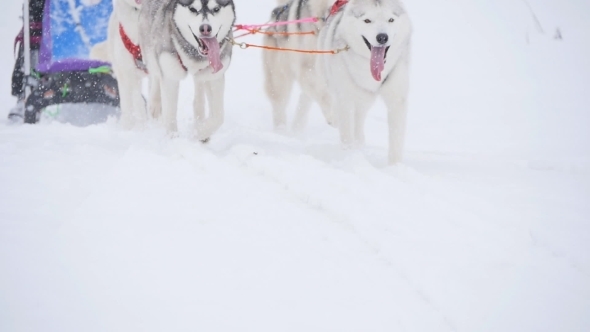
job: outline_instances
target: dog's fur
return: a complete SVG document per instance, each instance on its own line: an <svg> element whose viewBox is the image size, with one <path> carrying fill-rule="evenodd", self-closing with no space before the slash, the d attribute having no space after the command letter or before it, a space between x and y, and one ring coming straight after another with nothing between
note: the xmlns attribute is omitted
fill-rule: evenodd
<svg viewBox="0 0 590 332"><path fill-rule="evenodd" d="M294 80L300 84L303 91L298 107L294 127L303 128L312 99L318 102L328 122L338 127L342 143L346 146L362 145L365 139L364 125L367 112L378 96L383 98L388 110L389 140L389 162L393 164L401 160L404 141L409 81L409 65L411 26L408 16L400 0L351 0L334 15L328 16L335 0L280 0L272 16L275 21L293 20L306 17L317 17L326 19L314 24L295 24L278 27L274 31L297 32L315 30L319 31L319 36L271 36L265 38L265 45L301 49L334 50L349 49L336 55L304 55L297 53L286 53L264 52L266 82L266 92L272 104L275 126L283 126L286 122L285 108ZM376 38L381 34L381 44ZM382 39L385 33L387 40Z"/></svg>
<svg viewBox="0 0 590 332"><path fill-rule="evenodd" d="M291 91L295 82L299 83L302 91L293 123L293 129L298 132L305 126L308 113L313 101L317 102L329 123L333 122L331 115L330 99L323 79L318 78L315 66L318 55L286 52L264 51L263 57L265 76L265 91L272 104L274 126L278 129L286 126L287 122L286 110ZM269 29L272 32L301 32L314 31L316 35L288 36L278 34L265 36L264 41L265 46L309 50L315 50L317 46L317 33L324 26L322 21L315 23L309 23L285 25ZM310 17L322 17L325 13L325 9L335 0L279 0L279 6L273 10L270 18L274 21L284 21Z"/></svg>
<svg viewBox="0 0 590 332"><path fill-rule="evenodd" d="M146 119L146 103L141 91L142 89L142 79L146 77L146 73L136 65L134 57L127 49L124 44L120 33L119 26L121 25L129 38L135 45L139 45L139 16L141 8L141 0L113 0L113 11L109 23L107 45L107 53L117 79L119 90L121 114L121 123L123 127L129 128L137 124L143 123Z"/></svg>
<svg viewBox="0 0 590 332"><path fill-rule="evenodd" d="M162 111L162 117L167 130L172 133L177 130L176 116L178 100L179 82L189 74L193 76L195 83L195 92L194 107L197 136L199 140L205 141L222 125L224 117L224 89L225 83L224 74L230 64L232 46L228 40L232 35L232 27L235 21L235 8L232 0L143 0L140 18L140 44L149 74L150 83L149 112L156 118ZM202 33L204 25L209 25L211 39ZM210 110L209 118L205 118L205 94Z"/></svg>

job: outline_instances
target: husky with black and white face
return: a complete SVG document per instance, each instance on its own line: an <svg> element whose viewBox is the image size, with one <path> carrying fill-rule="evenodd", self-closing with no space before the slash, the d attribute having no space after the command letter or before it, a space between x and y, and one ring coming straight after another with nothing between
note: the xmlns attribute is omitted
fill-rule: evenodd
<svg viewBox="0 0 590 332"><path fill-rule="evenodd" d="M179 0L179 6L176 7L173 18L177 28L185 41L198 51L199 55L207 57L214 72L221 70L223 68L219 54L220 50L220 45L229 44L226 39L231 31L235 18L233 3L228 0Z"/></svg>
<svg viewBox="0 0 590 332"><path fill-rule="evenodd" d="M409 85L409 68L411 24L403 5L400 0L350 0L337 14L330 17L318 38L318 47L325 49L349 48L347 52L342 52L332 57L319 58L318 66L325 78L332 98L332 112L337 121L342 143L346 145L364 144L364 125L367 112L378 96L382 97L388 109L389 141L389 160L391 164L401 161L403 149Z"/></svg>
<svg viewBox="0 0 590 332"><path fill-rule="evenodd" d="M143 7L140 16L140 44L149 73L150 83L149 113L158 118L161 111L164 124L169 132L175 132L177 128L176 119L179 82L188 75L192 75L195 82L195 94L194 107L197 138L203 141L207 140L223 124L224 110L224 74L230 64L232 46L229 40L232 36L232 29L236 18L233 0L143 0ZM209 117L205 118L205 96L210 109Z"/></svg>

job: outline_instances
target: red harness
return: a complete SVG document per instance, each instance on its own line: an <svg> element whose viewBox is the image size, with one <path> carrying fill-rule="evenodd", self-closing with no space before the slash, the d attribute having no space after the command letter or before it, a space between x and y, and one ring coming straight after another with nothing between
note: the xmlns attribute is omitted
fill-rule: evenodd
<svg viewBox="0 0 590 332"><path fill-rule="evenodd" d="M142 70L147 73L147 69L143 60L142 52L140 46L133 43L133 42L126 33L121 23L119 26L119 32L123 43L125 47L132 56L135 62L137 68Z"/></svg>
<svg viewBox="0 0 590 332"><path fill-rule="evenodd" d="M121 23L119 26L119 30L122 41L125 47L132 56L135 62L137 68L147 73L147 69L145 63L143 62L143 58L141 49L139 45L134 44L126 33ZM183 63L181 58L179 54L176 55L183 69L187 71L186 67Z"/></svg>
<svg viewBox="0 0 590 332"><path fill-rule="evenodd" d="M336 1L331 8L328 17L330 17L334 15L340 11L349 1L347 0L336 0Z"/></svg>

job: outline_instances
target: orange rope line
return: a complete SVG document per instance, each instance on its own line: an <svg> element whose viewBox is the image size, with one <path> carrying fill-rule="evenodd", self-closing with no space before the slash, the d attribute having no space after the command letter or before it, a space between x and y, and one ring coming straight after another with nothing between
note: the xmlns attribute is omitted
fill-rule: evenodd
<svg viewBox="0 0 590 332"><path fill-rule="evenodd" d="M271 36L276 35L288 36L293 35L315 35L315 31L293 32L279 32L263 31L260 29L242 29L240 30L245 30L249 32L239 35L233 38L235 39L247 36L249 35L262 34Z"/></svg>

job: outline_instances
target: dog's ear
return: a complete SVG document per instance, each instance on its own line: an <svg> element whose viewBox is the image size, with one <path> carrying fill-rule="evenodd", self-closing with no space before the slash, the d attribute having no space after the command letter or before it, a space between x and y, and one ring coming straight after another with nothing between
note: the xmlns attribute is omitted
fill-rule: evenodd
<svg viewBox="0 0 590 332"><path fill-rule="evenodd" d="M193 0L177 0L178 3L183 6L189 6L195 1Z"/></svg>
<svg viewBox="0 0 590 332"><path fill-rule="evenodd" d="M219 5L224 7L228 5L233 1L230 0L217 0L217 2Z"/></svg>

